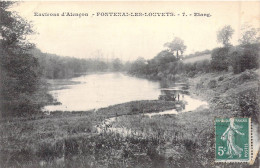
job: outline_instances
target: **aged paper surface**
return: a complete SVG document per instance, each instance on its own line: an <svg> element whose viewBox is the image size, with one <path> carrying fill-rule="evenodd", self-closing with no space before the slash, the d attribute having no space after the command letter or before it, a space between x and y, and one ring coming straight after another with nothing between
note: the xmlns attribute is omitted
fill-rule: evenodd
<svg viewBox="0 0 260 168"><path fill-rule="evenodd" d="M1 1L0 69L1 87L0 158L0 167L105 167L214 167L259 167L259 69L260 37L260 1L198 2L194 1L188 2L168 1L164 2L144 1L140 2L106 1L27 1L21 2Z"/></svg>

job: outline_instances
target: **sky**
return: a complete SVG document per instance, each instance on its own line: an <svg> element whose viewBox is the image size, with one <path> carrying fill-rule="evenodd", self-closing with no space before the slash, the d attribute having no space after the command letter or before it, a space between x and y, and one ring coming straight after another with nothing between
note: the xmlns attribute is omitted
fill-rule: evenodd
<svg viewBox="0 0 260 168"><path fill-rule="evenodd" d="M241 34L241 26L246 23L260 28L260 2L234 2L236 1L229 2L65 2L48 2L38 1L30 2L22 2L10 9L17 12L23 17L32 22L34 29L37 33L29 36L30 41L34 43L41 51L56 54L62 56L67 56L79 58L93 58L100 57L104 59L120 58L125 61L131 61L141 57L148 59L152 58L165 48L164 43L172 41L175 36L183 39L187 48L184 54L188 54L222 46L217 41L217 31L225 25L230 25L235 31L231 43L236 45ZM140 12L144 13L155 12L159 13L168 12L173 12L176 16L109 16L97 16L97 12ZM62 12L85 13L89 15L80 17L76 16L61 16ZM59 13L59 16L35 16L35 12L40 13ZM211 17L199 16L194 16L195 12L212 15ZM189 16L181 16L183 12Z"/></svg>

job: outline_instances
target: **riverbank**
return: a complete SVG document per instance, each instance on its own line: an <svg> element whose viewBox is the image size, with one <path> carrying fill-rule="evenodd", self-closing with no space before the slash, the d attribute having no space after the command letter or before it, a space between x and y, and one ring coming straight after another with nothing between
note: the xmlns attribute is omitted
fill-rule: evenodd
<svg viewBox="0 0 260 168"><path fill-rule="evenodd" d="M214 162L214 117L248 116L254 116L254 122L259 121L258 115L252 112L259 112L257 108L252 106L248 107L245 104L255 105L259 97L257 97L258 81L257 74L259 70L255 70L236 75L230 73L216 74L201 74L189 79L190 91L193 96L197 96L209 102L210 107L206 109L200 109L190 112L181 113L177 115L158 115L150 117L142 114L175 108L175 104L171 102L158 100L150 101L136 101L112 106L95 111L81 112L68 112L64 113L58 112L52 114L48 116L40 116L33 119L15 119L9 122L2 122L0 128L1 142L0 155L2 167L27 167L31 168L40 167L111 167L215 167ZM122 136L118 133L105 130L103 133L99 133L96 126L102 123L105 119L112 117L117 117L117 120L107 127L116 128L127 128L133 130L133 132L144 132L143 136L136 134L131 134L127 136ZM252 167L257 167L260 163L257 161ZM244 167L250 167L245 164L240 164ZM236 167L236 165L230 165L230 167ZM219 168L224 165L218 164Z"/></svg>
<svg viewBox="0 0 260 168"><path fill-rule="evenodd" d="M214 119L217 117L225 118L234 117L251 117L253 122L255 150L254 153L254 158L256 158L259 147L259 141L256 136L259 131L258 127L259 123L259 107L258 102L259 98L258 77L259 70L254 70L252 71L246 71L240 74L235 75L231 73L208 73L196 75L195 77L189 79L190 88L189 90L192 96L208 101L210 107L207 109L197 109L191 112L181 113L177 115L156 115L151 118L139 116L125 116L118 118L116 122L112 123L112 128L128 128L133 132L157 139L162 142L157 148L157 152L166 159L173 159L176 163L180 163L180 158L176 159L176 156L188 157L189 163L193 161L194 165L188 165L188 167L215 167L209 163L214 163L214 159L215 155L214 150L215 136ZM258 159L252 167L258 167L259 163ZM251 167L245 164L244 163L243 167Z"/></svg>

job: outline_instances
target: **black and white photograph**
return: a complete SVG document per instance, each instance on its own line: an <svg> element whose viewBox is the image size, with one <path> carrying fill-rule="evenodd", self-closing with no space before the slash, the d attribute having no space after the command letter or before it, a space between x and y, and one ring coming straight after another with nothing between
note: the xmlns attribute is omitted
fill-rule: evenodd
<svg viewBox="0 0 260 168"><path fill-rule="evenodd" d="M259 114L260 108L260 1L36 1L16 1L0 0L0 168L259 168L260 120Z"/></svg>

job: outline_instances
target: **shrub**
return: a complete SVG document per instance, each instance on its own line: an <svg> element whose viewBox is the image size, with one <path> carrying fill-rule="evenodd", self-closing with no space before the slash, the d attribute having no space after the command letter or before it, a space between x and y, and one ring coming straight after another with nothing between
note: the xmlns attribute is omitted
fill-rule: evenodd
<svg viewBox="0 0 260 168"><path fill-rule="evenodd" d="M197 74L196 73L195 71L191 71L188 73L188 77L193 77Z"/></svg>
<svg viewBox="0 0 260 168"><path fill-rule="evenodd" d="M205 60L199 63L200 67L200 69L199 70L206 73L210 72L210 61L209 60Z"/></svg>
<svg viewBox="0 0 260 168"><path fill-rule="evenodd" d="M229 60L229 47L226 47L222 48L217 48L212 51L212 55L211 66L212 69L218 71L228 70Z"/></svg>
<svg viewBox="0 0 260 168"><path fill-rule="evenodd" d="M224 79L224 77L222 76L218 78L218 81L223 81Z"/></svg>
<svg viewBox="0 0 260 168"><path fill-rule="evenodd" d="M259 102L259 97L258 99L259 90L253 90L252 88L252 90L240 93L239 98L239 104L241 111L241 115L244 117L251 117L253 121L259 123Z"/></svg>
<svg viewBox="0 0 260 168"><path fill-rule="evenodd" d="M258 75L253 72L249 70L244 71L246 72L241 73L241 74L238 79L239 79L240 82L243 82L249 80L256 80L258 76L256 76Z"/></svg>
<svg viewBox="0 0 260 168"><path fill-rule="evenodd" d="M232 62L231 64L233 68L233 71L235 74L243 72L247 69L259 68L259 63L258 61L260 49L259 44L248 44L246 45L240 46L234 49L235 50L231 52L230 55Z"/></svg>
<svg viewBox="0 0 260 168"><path fill-rule="evenodd" d="M217 81L215 80L211 80L208 84L208 86L210 89L218 87L217 86Z"/></svg>

